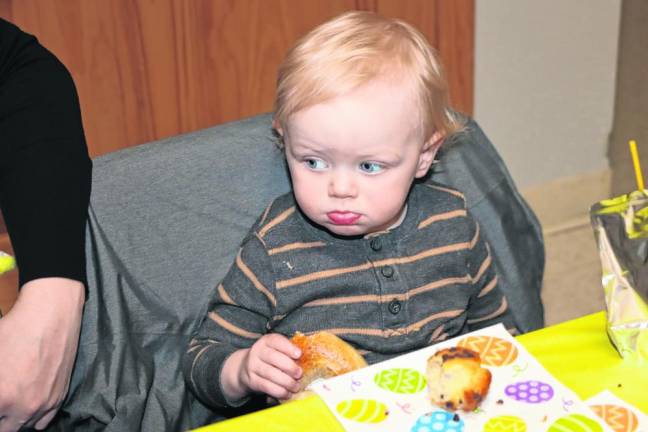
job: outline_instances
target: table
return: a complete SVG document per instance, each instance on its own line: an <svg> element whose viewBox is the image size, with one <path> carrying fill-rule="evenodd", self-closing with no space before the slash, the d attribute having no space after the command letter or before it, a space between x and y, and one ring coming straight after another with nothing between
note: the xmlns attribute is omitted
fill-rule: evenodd
<svg viewBox="0 0 648 432"><path fill-rule="evenodd" d="M618 354L607 337L605 313L600 312L529 333L517 337L518 341L555 377L578 394L582 399L586 399L606 389L632 404L648 415L648 367L625 362ZM305 399L278 406L197 429L196 432L247 431L261 430L271 432L291 431L318 432L345 432L320 397L313 396Z"/></svg>

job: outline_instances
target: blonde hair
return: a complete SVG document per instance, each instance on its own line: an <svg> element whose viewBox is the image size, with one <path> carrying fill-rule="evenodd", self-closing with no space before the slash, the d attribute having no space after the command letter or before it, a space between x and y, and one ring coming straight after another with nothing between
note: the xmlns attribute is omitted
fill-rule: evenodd
<svg viewBox="0 0 648 432"><path fill-rule="evenodd" d="M371 12L354 11L345 13L315 28L295 44L287 54L278 72L274 119L274 125L284 128L290 116L298 111L347 93L362 85L379 78L395 78L411 84L418 101L419 119L426 141L437 131L445 138L463 127L460 121L453 113L448 104L448 85L440 62L436 53L420 32L410 25L400 20L387 18Z"/></svg>

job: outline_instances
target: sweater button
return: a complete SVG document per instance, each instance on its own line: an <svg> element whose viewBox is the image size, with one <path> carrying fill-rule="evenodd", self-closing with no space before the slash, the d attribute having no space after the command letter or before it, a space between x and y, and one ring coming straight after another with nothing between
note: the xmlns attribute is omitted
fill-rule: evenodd
<svg viewBox="0 0 648 432"><path fill-rule="evenodd" d="M401 302L395 299L390 302L388 306L388 310L394 315L396 315L400 312L402 307Z"/></svg>
<svg viewBox="0 0 648 432"><path fill-rule="evenodd" d="M389 266L385 266L381 268L381 273L384 277L389 278L390 278L394 275L394 271L393 267Z"/></svg>
<svg viewBox="0 0 648 432"><path fill-rule="evenodd" d="M376 252L380 251L382 248L382 243L380 239L381 238L375 238L371 239L369 244L371 249Z"/></svg>

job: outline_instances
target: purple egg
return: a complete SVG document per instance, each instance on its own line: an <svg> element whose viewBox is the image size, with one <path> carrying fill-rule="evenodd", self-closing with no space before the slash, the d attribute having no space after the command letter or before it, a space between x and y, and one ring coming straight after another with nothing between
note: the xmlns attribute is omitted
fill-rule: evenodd
<svg viewBox="0 0 648 432"><path fill-rule="evenodd" d="M554 396L554 390L549 384L538 381L530 380L532 381L527 381L519 382L509 385L505 389L505 394L510 397L518 401L533 404L547 402Z"/></svg>

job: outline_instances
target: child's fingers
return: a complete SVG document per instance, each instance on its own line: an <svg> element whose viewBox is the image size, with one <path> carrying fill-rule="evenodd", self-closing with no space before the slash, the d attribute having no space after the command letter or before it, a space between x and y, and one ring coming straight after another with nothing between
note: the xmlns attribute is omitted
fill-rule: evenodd
<svg viewBox="0 0 648 432"><path fill-rule="evenodd" d="M269 364L267 364L263 367L254 372L263 380L266 380L280 386L290 392L293 393L298 391L299 387L298 381L292 377L281 370Z"/></svg>
<svg viewBox="0 0 648 432"><path fill-rule="evenodd" d="M294 393L281 386L269 380L263 379L259 377L258 385L254 388L259 391L268 395L278 400L282 400L289 399Z"/></svg>
<svg viewBox="0 0 648 432"><path fill-rule="evenodd" d="M290 342L288 338L280 334L271 334L267 336L267 340L266 342L269 347L281 352L295 360L301 356L301 351L294 345Z"/></svg>
<svg viewBox="0 0 648 432"><path fill-rule="evenodd" d="M260 353L260 360L264 363L277 369L294 379L299 379L302 374L302 370L293 359L281 352L273 349L268 349Z"/></svg>
<svg viewBox="0 0 648 432"><path fill-rule="evenodd" d="M289 342L290 341L281 335L272 335L277 337L268 338L267 345L267 349L260 353L261 360L266 363L271 365L289 375L295 379L299 379L302 375L302 371L295 361L301 354L300 350Z"/></svg>

